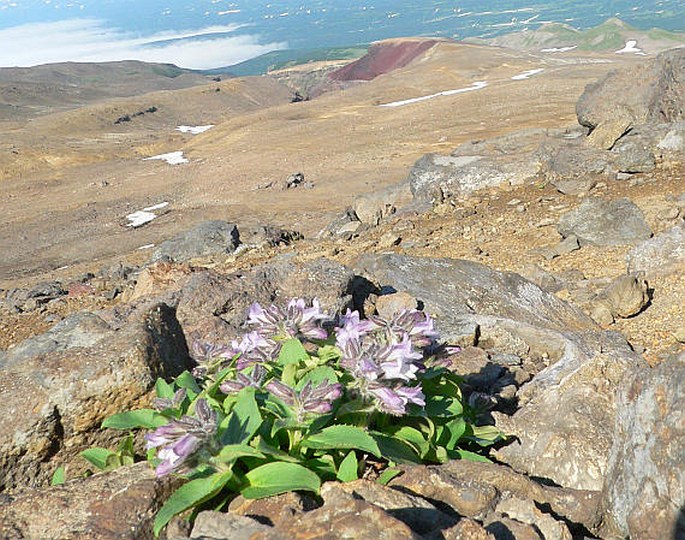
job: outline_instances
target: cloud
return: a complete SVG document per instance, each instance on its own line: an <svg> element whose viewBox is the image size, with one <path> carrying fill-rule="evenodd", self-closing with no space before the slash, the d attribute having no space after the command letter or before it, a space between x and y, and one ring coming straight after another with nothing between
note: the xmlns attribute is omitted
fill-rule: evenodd
<svg viewBox="0 0 685 540"><path fill-rule="evenodd" d="M25 24L0 30L0 67L23 67L49 63L72 61L81 62L98 62L124 60L139 60L149 62L172 63L184 68L206 69L231 65L273 50L287 48L286 43L259 43L259 36L233 33L242 26L237 25L205 27L201 29L158 33L146 36L135 36L107 26L105 21L97 19L71 19L55 22Z"/></svg>

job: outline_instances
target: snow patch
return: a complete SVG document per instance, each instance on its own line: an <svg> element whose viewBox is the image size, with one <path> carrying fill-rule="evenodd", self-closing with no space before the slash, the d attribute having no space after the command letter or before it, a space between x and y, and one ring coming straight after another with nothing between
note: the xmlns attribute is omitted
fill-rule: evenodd
<svg viewBox="0 0 685 540"><path fill-rule="evenodd" d="M154 245L156 244L147 244L142 246L141 246L136 249L141 250L146 250L151 249L156 246Z"/></svg>
<svg viewBox="0 0 685 540"><path fill-rule="evenodd" d="M171 165L176 165L180 164L189 163L189 159L185 158L182 151L177 151L175 152L167 153L149 157L143 159L144 161L153 160L161 160L166 162Z"/></svg>
<svg viewBox="0 0 685 540"><path fill-rule="evenodd" d="M164 202L157 204L132 213L126 216L129 221L127 226L130 227L137 228L154 220L158 216L153 211L164 208L170 204L167 202Z"/></svg>
<svg viewBox="0 0 685 540"><path fill-rule="evenodd" d="M619 50L614 53L621 54L632 53L640 55L645 55L644 51L637 46L637 40L628 40L625 45L624 48Z"/></svg>
<svg viewBox="0 0 685 540"><path fill-rule="evenodd" d="M537 69L529 70L519 74L512 77L510 78L513 80L524 80L529 78L544 71L544 68L539 68Z"/></svg>
<svg viewBox="0 0 685 540"><path fill-rule="evenodd" d="M476 81L469 87L445 91L434 94L388 103L378 105L381 107L397 107L420 102L443 96L448 96L478 90L487 87L488 83L484 81Z"/></svg>
<svg viewBox="0 0 685 540"><path fill-rule="evenodd" d="M565 52L573 50L577 48L577 44L573 46L558 47L548 48L544 48L540 50L540 52L547 53Z"/></svg>
<svg viewBox="0 0 685 540"><path fill-rule="evenodd" d="M195 135L205 132L214 127L213 125L190 126L182 125L177 127L176 126L176 130L182 133L189 133Z"/></svg>

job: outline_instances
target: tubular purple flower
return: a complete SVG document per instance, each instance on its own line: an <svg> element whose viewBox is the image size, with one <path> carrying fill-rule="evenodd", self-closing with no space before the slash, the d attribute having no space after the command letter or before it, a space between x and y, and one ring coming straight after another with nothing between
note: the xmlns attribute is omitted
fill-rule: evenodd
<svg viewBox="0 0 685 540"><path fill-rule="evenodd" d="M186 398L187 392L185 388L181 388L176 391L172 399L166 398L156 398L153 400L153 404L157 410L162 411L166 409L173 409L178 407L183 401Z"/></svg>
<svg viewBox="0 0 685 540"><path fill-rule="evenodd" d="M153 432L145 435L147 449L162 447L158 452L158 457L162 460L156 470L157 476L163 476L187 464L192 456L199 447L205 443L215 434L217 427L217 415L204 399L197 399L195 406L195 416L184 416L178 420L174 420L165 425L158 428Z"/></svg>
<svg viewBox="0 0 685 540"><path fill-rule="evenodd" d="M288 405L293 406L296 404L297 396L295 390L287 385L286 385L280 381L274 379L266 384L265 389L271 393L278 398L282 400Z"/></svg>
<svg viewBox="0 0 685 540"><path fill-rule="evenodd" d="M336 328L336 343L339 348L343 348L345 344L351 340L359 340L375 328L376 326L371 320L360 320L360 315L358 311L352 311L348 309L344 316L340 317L341 326Z"/></svg>
<svg viewBox="0 0 685 540"><path fill-rule="evenodd" d="M302 410L306 412L311 412L321 414L329 413L332 408L332 403L342 395L342 388L340 384L336 383L323 382L314 388L310 380L303 388L300 393L299 400Z"/></svg>
<svg viewBox="0 0 685 540"><path fill-rule="evenodd" d="M406 400L406 403L412 403L422 407L426 406L425 405L425 396L420 386L411 387L405 386L401 386L396 389L396 393L403 399Z"/></svg>
<svg viewBox="0 0 685 540"><path fill-rule="evenodd" d="M314 299L310 308L303 299L292 299L287 305L285 312L277 306L273 305L265 309L256 303L252 305L248 313L247 323L256 327L256 331L263 336L284 339L299 337L322 340L328 337L327 331L320 326L321 321L329 319L329 316L321 311L318 300Z"/></svg>
<svg viewBox="0 0 685 540"><path fill-rule="evenodd" d="M234 380L224 380L220 386L221 393L229 394L236 393L247 387L261 388L263 381L266 375L266 371L261 364L256 364L249 375L239 372Z"/></svg>
<svg viewBox="0 0 685 540"><path fill-rule="evenodd" d="M379 409L384 412L397 416L403 416L406 412L406 400L395 392L394 390L386 386L377 385L369 387L369 392L375 397Z"/></svg>
<svg viewBox="0 0 685 540"><path fill-rule="evenodd" d="M191 347L191 355L197 362L204 363L210 362L212 360L218 358L231 358L233 354L230 348L224 345L220 345L204 341L197 339L193 339Z"/></svg>
<svg viewBox="0 0 685 540"><path fill-rule="evenodd" d="M407 334L404 334L401 342L391 346L386 346L381 354L382 358L380 362L380 366L386 379L401 379L407 381L415 379L416 374L421 368L414 362L422 359L423 355L413 349L411 340Z"/></svg>

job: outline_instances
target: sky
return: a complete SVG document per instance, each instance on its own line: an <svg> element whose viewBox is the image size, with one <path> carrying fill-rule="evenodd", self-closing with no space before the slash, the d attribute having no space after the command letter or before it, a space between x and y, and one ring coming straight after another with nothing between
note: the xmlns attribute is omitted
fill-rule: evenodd
<svg viewBox="0 0 685 540"><path fill-rule="evenodd" d="M345 46L368 43L380 39L409 35L460 38L478 36L488 37L502 32L532 29L546 22L563 22L581 28L598 25L609 17L617 16L641 28L656 26L685 33L685 0L492 0L488 3L481 0L0 0L0 67L25 66L64 61L90 62L131 59L153 62L172 63L184 68L201 69L225 67L276 49Z"/></svg>

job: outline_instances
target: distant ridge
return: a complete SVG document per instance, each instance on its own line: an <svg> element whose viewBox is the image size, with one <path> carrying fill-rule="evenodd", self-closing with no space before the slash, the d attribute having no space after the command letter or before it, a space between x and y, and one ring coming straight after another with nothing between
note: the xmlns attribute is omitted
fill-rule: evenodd
<svg viewBox="0 0 685 540"><path fill-rule="evenodd" d="M565 52L572 48L581 51L606 52L616 52L625 47L627 42L634 41L641 52L645 54L655 54L664 50L685 45L685 33L677 33L655 28L647 30L640 30L617 18L610 18L598 26L584 30L580 30L564 23L547 23L534 30L527 30L503 35L488 39L472 38L465 41L473 43L483 44L522 50L549 52Z"/></svg>

